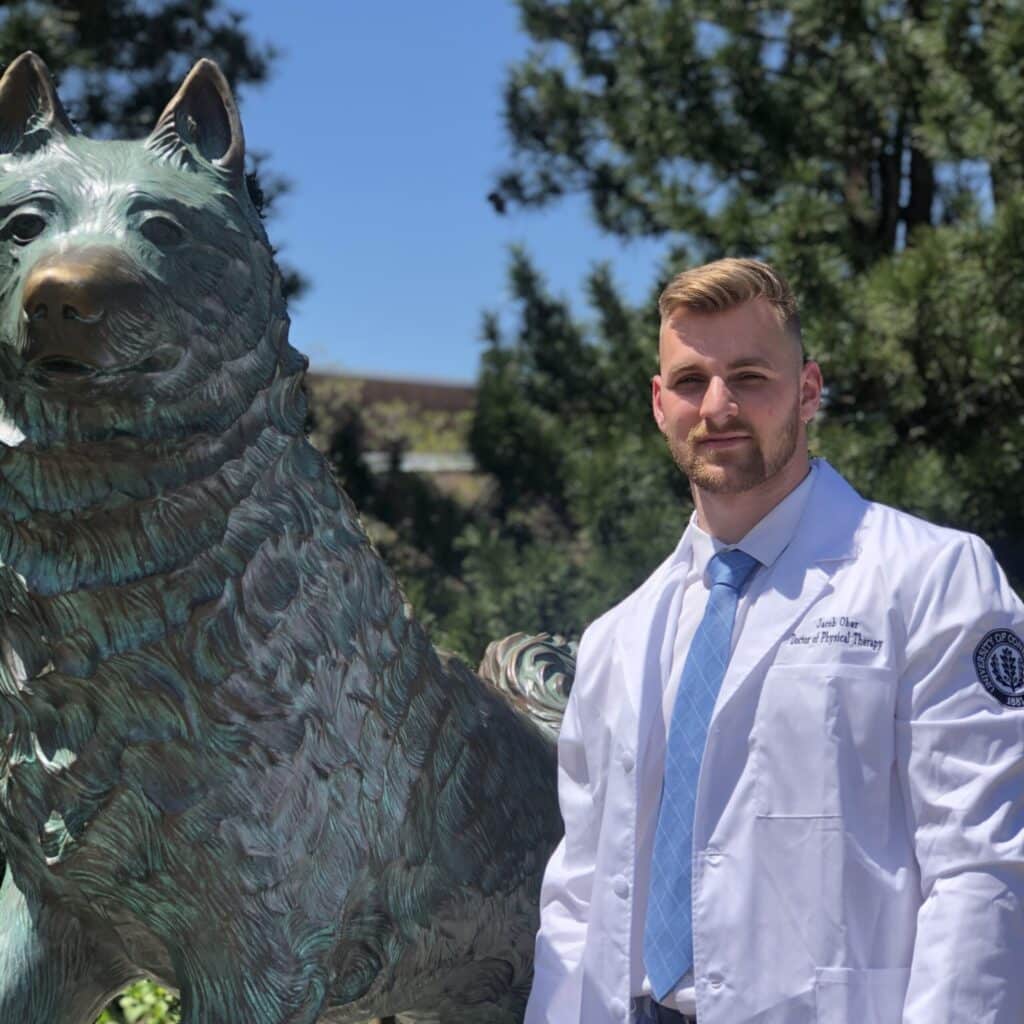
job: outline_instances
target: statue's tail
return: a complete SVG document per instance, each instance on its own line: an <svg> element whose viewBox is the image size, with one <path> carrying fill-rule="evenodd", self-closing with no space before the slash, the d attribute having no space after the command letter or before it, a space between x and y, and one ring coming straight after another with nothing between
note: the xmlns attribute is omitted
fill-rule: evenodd
<svg viewBox="0 0 1024 1024"><path fill-rule="evenodd" d="M488 645L478 671L480 676L503 693L517 709L531 719L553 740L557 738L566 704L575 674L577 643L556 635L516 633Z"/></svg>

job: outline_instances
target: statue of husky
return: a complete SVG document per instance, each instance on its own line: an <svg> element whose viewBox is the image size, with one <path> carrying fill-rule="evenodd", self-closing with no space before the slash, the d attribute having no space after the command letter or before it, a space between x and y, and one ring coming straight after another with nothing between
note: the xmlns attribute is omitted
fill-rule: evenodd
<svg viewBox="0 0 1024 1024"><path fill-rule="evenodd" d="M446 1024L520 1022L528 991L541 871L560 832L553 742L494 687L432 648L321 456L305 439L304 359L290 345L278 271L245 184L243 132L230 90L216 64L199 61L143 142L96 141L75 133L40 58L28 52L12 63L0 82L0 844L7 866L0 897L0 1021L21 1024L87 1024L129 981L148 976L180 990L184 1024L344 1024L397 1013Z"/></svg>

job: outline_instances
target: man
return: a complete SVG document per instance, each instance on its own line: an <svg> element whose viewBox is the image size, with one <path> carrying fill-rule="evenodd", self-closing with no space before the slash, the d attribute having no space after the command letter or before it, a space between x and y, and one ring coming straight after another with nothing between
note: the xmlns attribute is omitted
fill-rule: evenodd
<svg viewBox="0 0 1024 1024"><path fill-rule="evenodd" d="M828 464L808 457L807 426L822 400L821 370L803 357L795 300L782 278L765 263L724 259L679 275L661 295L660 372L652 379L653 414L677 463L690 479L696 510L677 548L640 588L586 630L559 743L560 797L566 832L546 871L527 1024L618 1024L626 1020L746 1024L1019 1024L1024 1018L1024 613L988 549L977 537L938 527L860 498Z"/></svg>

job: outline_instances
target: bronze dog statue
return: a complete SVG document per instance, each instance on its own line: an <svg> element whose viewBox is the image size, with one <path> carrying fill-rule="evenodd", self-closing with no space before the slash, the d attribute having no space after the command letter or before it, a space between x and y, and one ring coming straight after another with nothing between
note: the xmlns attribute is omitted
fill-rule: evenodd
<svg viewBox="0 0 1024 1024"><path fill-rule="evenodd" d="M520 1021L529 988L540 874L560 831L552 741L463 665L435 653L320 455L305 439L304 359L292 348L273 255L245 186L243 132L229 88L214 63L197 63L144 142L98 141L77 136L38 57L26 53L11 64L0 83L0 843L8 865L0 896L0 1022L86 1024L131 980L148 975L180 990L185 1024L343 1024L394 1013L447 1024Z"/></svg>

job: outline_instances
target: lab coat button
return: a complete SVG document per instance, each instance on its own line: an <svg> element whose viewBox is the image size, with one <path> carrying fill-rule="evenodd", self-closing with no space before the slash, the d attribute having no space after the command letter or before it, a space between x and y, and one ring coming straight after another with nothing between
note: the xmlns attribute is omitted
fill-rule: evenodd
<svg viewBox="0 0 1024 1024"><path fill-rule="evenodd" d="M635 765L635 761L633 755L628 751L624 751L621 758L621 762L624 770L627 773L631 773Z"/></svg>
<svg viewBox="0 0 1024 1024"><path fill-rule="evenodd" d="M624 878L620 876L613 881L613 891L616 896L624 899L628 897L629 893L629 882Z"/></svg>
<svg viewBox="0 0 1024 1024"><path fill-rule="evenodd" d="M713 867L720 865L722 858L722 853L716 848L710 847L705 850L705 860L708 865Z"/></svg>
<svg viewBox="0 0 1024 1024"><path fill-rule="evenodd" d="M627 1007L620 999L613 999L610 1004L610 1008L614 1016L620 1020L625 1020L627 1015Z"/></svg>
<svg viewBox="0 0 1024 1024"><path fill-rule="evenodd" d="M707 978L708 983L711 989L716 990L720 989L725 981L719 973L710 973Z"/></svg>

